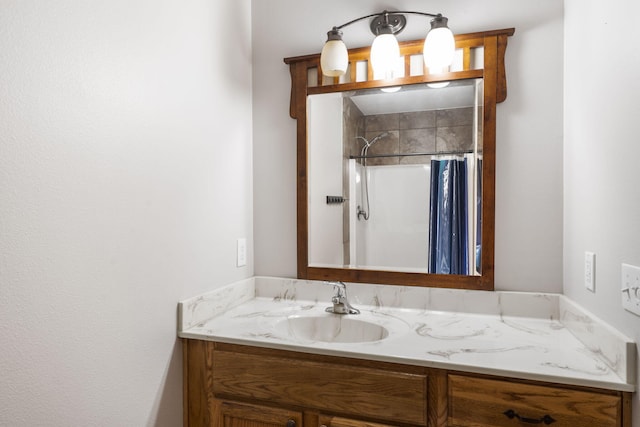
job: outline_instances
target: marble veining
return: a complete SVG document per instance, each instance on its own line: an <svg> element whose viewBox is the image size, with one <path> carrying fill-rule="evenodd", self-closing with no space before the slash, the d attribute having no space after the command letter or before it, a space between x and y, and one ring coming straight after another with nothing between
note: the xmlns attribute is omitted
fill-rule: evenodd
<svg viewBox="0 0 640 427"><path fill-rule="evenodd" d="M473 291L359 284L347 284L350 303L361 310L361 314L342 316L325 313L334 290L322 282L262 277L255 277L179 303L179 336L183 337L298 351L424 366L627 391L635 391L635 343L561 295L529 293Z"/></svg>
<svg viewBox="0 0 640 427"><path fill-rule="evenodd" d="M537 349L533 346L520 346L516 347L504 347L487 349L475 348L465 348L454 350L448 350L430 351L426 353L442 357L451 360L452 356L459 354L474 353L472 354L489 353L505 353L513 351L526 350L528 351Z"/></svg>
<svg viewBox="0 0 640 427"><path fill-rule="evenodd" d="M559 307L562 322L590 351L598 355L602 360L626 382L633 383L636 377L636 361L623 355L630 353L635 354L636 344L630 340L626 340L616 329L601 321L569 299L563 296L560 301Z"/></svg>
<svg viewBox="0 0 640 427"><path fill-rule="evenodd" d="M217 316L226 312L230 309L255 297L255 280L253 278L234 283L196 297L185 300L179 303L178 318L178 328L179 332L201 325L205 322Z"/></svg>

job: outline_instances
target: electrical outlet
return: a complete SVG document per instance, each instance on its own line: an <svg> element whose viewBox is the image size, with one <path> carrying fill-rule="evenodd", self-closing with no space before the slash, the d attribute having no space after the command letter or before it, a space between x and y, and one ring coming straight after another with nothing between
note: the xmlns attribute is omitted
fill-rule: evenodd
<svg viewBox="0 0 640 427"><path fill-rule="evenodd" d="M584 273L584 283L586 288L590 291L595 293L595 254L592 252L585 252Z"/></svg>
<svg viewBox="0 0 640 427"><path fill-rule="evenodd" d="M622 294L622 304L624 309L640 316L640 267L638 267L626 264L622 264L621 284Z"/></svg>
<svg viewBox="0 0 640 427"><path fill-rule="evenodd" d="M247 262L247 247L246 238L239 238L237 241L237 267L239 267L246 266Z"/></svg>

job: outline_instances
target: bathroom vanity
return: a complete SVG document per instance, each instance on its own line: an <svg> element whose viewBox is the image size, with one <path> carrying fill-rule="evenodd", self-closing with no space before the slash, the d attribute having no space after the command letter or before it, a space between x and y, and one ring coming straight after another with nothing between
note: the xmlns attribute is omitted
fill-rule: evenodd
<svg viewBox="0 0 640 427"><path fill-rule="evenodd" d="M446 73L432 74L422 64L423 40L400 43L405 75L390 81L375 79L369 63L369 48L349 50L350 73L339 78L322 76L319 54L285 59L292 77L290 114L297 122L297 279L253 277L179 303L178 335L184 340L184 426L279 427L478 426L631 427L631 395L635 390L636 344L560 294L493 292L494 266L496 106L507 97L505 53L513 28L456 36L457 61ZM393 266L389 259L364 264L359 260L355 219L361 216L357 206L335 209L335 201L355 200L357 192L349 179L349 188L340 179L347 166L356 168L352 141L361 138L370 146L369 131L390 140L378 157L400 164L402 160L451 154L445 136L451 132L428 126L424 115L413 125L416 112L439 114L441 110L402 103L402 109L373 116L374 120L397 118L398 125L373 129L362 126L373 119L361 109L356 121L343 119L355 116L355 96L368 97L382 89L410 96L447 98L442 87L457 90L472 89L472 127L465 128L474 147L474 197L468 205L475 208L470 258L474 266L465 274ZM328 314L325 309L343 298L321 280L347 281L348 299L355 310L338 310L357 314ZM339 118L328 127L310 112L323 102L334 106L319 115ZM330 149L337 161L325 166L314 154L314 140L321 140L322 159ZM409 137L419 131L436 145L414 148ZM337 187L315 191L314 183L325 182L332 176ZM314 176L309 170L322 167L336 173ZM334 129L332 136L314 132ZM358 159L364 165L366 149ZM426 225L417 231L427 235ZM380 103L392 104L389 97Z"/></svg>
<svg viewBox="0 0 640 427"><path fill-rule="evenodd" d="M183 338L184 358L184 426L235 426L344 427L393 425L410 426L517 426L528 425L629 427L631 423L631 395L635 390L635 344L561 295L471 291L359 284L348 286L350 303L362 312L356 315L340 315L324 312L331 304L333 289L322 282L258 277L236 283L179 303L179 336Z"/></svg>

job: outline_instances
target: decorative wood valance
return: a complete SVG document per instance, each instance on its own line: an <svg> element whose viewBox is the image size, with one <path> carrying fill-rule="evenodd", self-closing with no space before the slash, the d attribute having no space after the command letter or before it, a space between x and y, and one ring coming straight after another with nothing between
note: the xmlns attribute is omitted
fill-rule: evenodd
<svg viewBox="0 0 640 427"><path fill-rule="evenodd" d="M404 77L388 80L374 80L372 68L368 66L370 47L349 49L349 66L347 74L341 77L324 77L320 68L320 53L316 54L286 58L284 62L289 65L292 79L290 113L292 118L297 118L295 103L297 91L306 88L306 94L313 94L419 83L432 83L454 79L471 78L482 78L486 72L497 72L496 85L496 103L504 102L507 95L507 86L504 59L508 37L514 34L514 28L456 35L456 58L450 72L430 75L422 60L423 40L400 42L400 51L404 61Z"/></svg>

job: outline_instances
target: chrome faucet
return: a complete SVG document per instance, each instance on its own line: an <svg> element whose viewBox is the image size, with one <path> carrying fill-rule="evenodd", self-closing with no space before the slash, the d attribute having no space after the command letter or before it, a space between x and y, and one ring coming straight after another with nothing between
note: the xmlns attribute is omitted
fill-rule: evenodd
<svg viewBox="0 0 640 427"><path fill-rule="evenodd" d="M327 307L325 311L336 314L360 314L359 310L351 306L348 301L347 296L346 285L342 282L324 282L329 285L333 285L335 290L335 294L332 298L333 307Z"/></svg>

